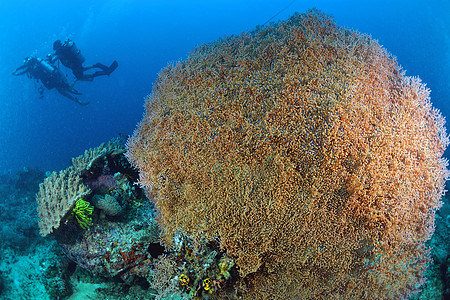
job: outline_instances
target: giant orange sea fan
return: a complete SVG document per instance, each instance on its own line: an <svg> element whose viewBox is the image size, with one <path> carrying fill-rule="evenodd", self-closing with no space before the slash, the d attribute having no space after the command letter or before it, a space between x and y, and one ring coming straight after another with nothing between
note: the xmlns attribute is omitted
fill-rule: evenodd
<svg viewBox="0 0 450 300"><path fill-rule="evenodd" d="M236 287L239 294L248 299L394 299L406 296L420 286L429 256L425 243L431 236L447 173L443 152L448 143L443 117L430 105L429 92L418 78L407 77L390 54L369 36L339 27L334 20L315 9L303 14L297 14L287 20L198 47L185 61L170 65L161 72L146 105L146 114L128 144L128 157L141 173L141 185L154 196L164 243L170 248L175 231L180 231L195 239L219 239L222 247L235 262L240 273Z"/></svg>

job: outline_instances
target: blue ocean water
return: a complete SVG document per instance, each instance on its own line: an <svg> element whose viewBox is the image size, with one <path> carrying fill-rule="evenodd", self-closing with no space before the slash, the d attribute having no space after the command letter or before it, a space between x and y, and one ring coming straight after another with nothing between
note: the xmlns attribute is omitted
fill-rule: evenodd
<svg viewBox="0 0 450 300"><path fill-rule="evenodd" d="M144 98L150 93L158 72L170 62L184 59L195 46L229 35L252 29L270 20L275 21L286 19L296 11L301 12L314 7L334 16L339 25L370 34L395 56L410 76L420 76L432 91L432 101L446 116L450 114L449 94L450 80L450 2L445 0L423 1L287 1L256 0L242 1L140 1L100 0L96 1L16 0L2 0L0 4L0 173L19 170L25 167L36 167L44 171L58 170L68 166L72 157L79 155L87 148L95 147L120 133L127 135L132 133L143 113ZM114 60L118 61L120 67L109 77L98 77L92 82L78 82L75 87L82 93L81 100L91 102L86 106L81 106L59 95L55 90L45 91L44 98L40 99L37 89L39 85L25 76L12 76L11 72L22 63L25 56L34 55L43 57L52 51L53 40L71 38L81 50L87 64L102 63L108 65Z"/></svg>

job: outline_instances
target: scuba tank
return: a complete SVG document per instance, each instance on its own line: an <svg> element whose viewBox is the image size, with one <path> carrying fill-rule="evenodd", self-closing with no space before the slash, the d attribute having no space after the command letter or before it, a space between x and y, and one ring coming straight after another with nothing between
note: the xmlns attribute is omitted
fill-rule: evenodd
<svg viewBox="0 0 450 300"><path fill-rule="evenodd" d="M48 61L41 58L35 60L37 61L36 65L34 68L34 74L32 74L33 77L40 80L47 89L58 88L58 87L69 86L66 78L62 72Z"/></svg>
<svg viewBox="0 0 450 300"><path fill-rule="evenodd" d="M38 58L37 60L37 64L35 68L35 72L34 77L35 77L40 80L47 89L51 89L57 86L58 77L57 74L58 71L55 66L54 66L50 63L42 58Z"/></svg>
<svg viewBox="0 0 450 300"><path fill-rule="evenodd" d="M39 58L32 56L34 57L27 57L25 60L24 65L26 65L28 69L29 75L34 78L40 79L44 76L48 78L50 78L54 73L56 69L52 64L45 60L41 58Z"/></svg>
<svg viewBox="0 0 450 300"><path fill-rule="evenodd" d="M49 74L53 74L54 70L55 72L55 67L45 60L41 59L38 59L39 63L41 64L42 68L43 69L45 73Z"/></svg>
<svg viewBox="0 0 450 300"><path fill-rule="evenodd" d="M85 59L81 53L81 52L77 47L74 42L69 39L67 39L64 43L63 47L66 49L67 53L71 53L70 54L72 57L80 62L80 64L84 63Z"/></svg>

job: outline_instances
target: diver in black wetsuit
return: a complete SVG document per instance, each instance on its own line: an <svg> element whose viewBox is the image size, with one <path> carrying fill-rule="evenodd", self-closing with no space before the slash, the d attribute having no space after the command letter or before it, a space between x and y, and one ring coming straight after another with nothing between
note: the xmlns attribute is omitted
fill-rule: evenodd
<svg viewBox="0 0 450 300"><path fill-rule="evenodd" d="M45 87L50 90L51 89L56 88L59 93L71 100L76 102L81 105L85 105L90 102L84 102L79 100L71 94L78 95L82 95L69 84L65 76L59 69L54 66L48 61L41 58L33 57L34 56L25 58L24 64L11 73L14 75L20 75L27 74L28 77L33 79L40 80ZM42 88L39 92L42 93Z"/></svg>
<svg viewBox="0 0 450 300"><path fill-rule="evenodd" d="M53 63L58 60L66 67L72 70L73 73L77 80L88 81L92 81L96 77L104 75L109 75L119 66L116 60L108 67L100 63L94 65L88 66L83 66L85 59L82 55L80 51L76 46L74 42L69 39L67 39L63 44L60 40L56 40L53 44L54 54L49 54L49 61ZM97 68L101 70L91 74L84 74L85 71L93 68Z"/></svg>

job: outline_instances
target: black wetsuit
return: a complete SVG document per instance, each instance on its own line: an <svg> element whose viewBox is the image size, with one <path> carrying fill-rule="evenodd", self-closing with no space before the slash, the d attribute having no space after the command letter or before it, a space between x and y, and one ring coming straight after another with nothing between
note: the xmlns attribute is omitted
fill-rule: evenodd
<svg viewBox="0 0 450 300"><path fill-rule="evenodd" d="M25 60L24 64L16 69L12 74L15 75L20 75L27 74L28 77L35 79L40 80L45 87L49 90L55 88L59 93L73 101L74 101L82 105L88 104L88 102L83 102L79 100L71 94L80 95L80 93L71 86L69 84L64 74L57 68L49 62L41 58L31 57Z"/></svg>
<svg viewBox="0 0 450 300"><path fill-rule="evenodd" d="M71 69L75 77L79 80L83 79L85 69L82 64L85 60L80 51L72 41L67 40L63 45L55 50L55 55L65 67Z"/></svg>
<svg viewBox="0 0 450 300"><path fill-rule="evenodd" d="M118 65L117 61L113 62L110 67L107 66L100 63L96 63L95 65L87 66L83 66L85 59L82 55L80 50L77 47L74 42L69 39L62 43L59 40L54 43L54 53L51 57L51 61L54 62L58 60L66 67L72 70L72 74L73 73L77 80L88 81L92 81L94 77L105 75L109 75L116 69ZM85 71L93 68L97 68L101 70L91 74L84 74Z"/></svg>

